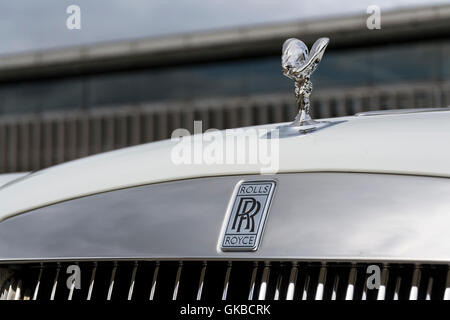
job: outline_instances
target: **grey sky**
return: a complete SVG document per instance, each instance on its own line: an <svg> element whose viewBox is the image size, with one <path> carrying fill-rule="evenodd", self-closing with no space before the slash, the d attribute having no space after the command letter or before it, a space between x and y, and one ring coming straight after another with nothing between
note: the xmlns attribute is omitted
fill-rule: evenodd
<svg viewBox="0 0 450 320"><path fill-rule="evenodd" d="M323 16L357 13L364 13L368 5L374 4L380 6L382 10L389 10L400 7L421 6L435 4L450 3L450 0L280 0L153 0L149 1L125 0L18 0L14 1L1 1L0 6L0 55L9 53L91 43L196 31L217 28L226 28L244 25L270 23L293 20L306 19ZM67 18L66 7L74 3L81 7L82 30L68 30L65 23Z"/></svg>

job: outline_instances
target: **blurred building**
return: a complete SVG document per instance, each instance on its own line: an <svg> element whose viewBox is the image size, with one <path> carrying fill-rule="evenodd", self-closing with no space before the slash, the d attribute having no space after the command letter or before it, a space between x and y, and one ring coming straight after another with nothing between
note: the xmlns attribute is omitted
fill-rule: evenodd
<svg viewBox="0 0 450 320"><path fill-rule="evenodd" d="M84 156L131 145L167 138L174 129L181 127L191 129L195 120L202 120L204 129L211 127L219 129L292 120L295 112L292 82L281 74L280 59L282 42L288 37L297 37L310 44L321 36L330 36L331 42L320 66L314 75L313 113L316 118L347 115L362 111L392 108L419 107L438 107L450 105L450 6L437 6L382 13L380 30L368 30L366 26L367 15L331 18L274 25L265 25L167 37L135 40L36 52L0 57L0 172L7 172L35 170Z"/></svg>

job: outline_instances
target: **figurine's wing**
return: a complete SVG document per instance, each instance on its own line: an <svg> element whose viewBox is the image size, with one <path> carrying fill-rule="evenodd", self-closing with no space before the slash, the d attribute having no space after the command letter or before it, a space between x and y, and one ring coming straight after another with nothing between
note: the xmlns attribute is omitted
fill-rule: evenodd
<svg viewBox="0 0 450 320"><path fill-rule="evenodd" d="M329 38L318 38L320 39L316 40L311 49L311 51L308 60L304 65L301 71L302 73L306 71L306 73L311 74L316 69L322 58L326 48L329 42Z"/></svg>
<svg viewBox="0 0 450 320"><path fill-rule="evenodd" d="M309 51L306 45L300 40L294 38L290 38L285 41L283 45L282 54L282 70L284 75L292 79L296 80L301 76L299 72L303 67L308 60L309 56Z"/></svg>

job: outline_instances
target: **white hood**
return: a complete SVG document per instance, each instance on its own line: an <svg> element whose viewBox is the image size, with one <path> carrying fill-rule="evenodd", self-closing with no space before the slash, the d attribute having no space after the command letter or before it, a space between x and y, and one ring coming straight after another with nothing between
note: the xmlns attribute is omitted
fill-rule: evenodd
<svg viewBox="0 0 450 320"><path fill-rule="evenodd" d="M278 139L279 155L279 173L294 172L366 172L422 175L450 177L450 111L438 112L336 118L328 120L337 124L309 134ZM140 185L200 177L248 174L261 174L261 166L248 164L204 164L178 165L173 162L172 154L176 141L165 140L158 142L127 148L61 164L29 175L23 179L0 188L0 221L13 215L58 202L101 192ZM278 124L256 127L269 129L276 128ZM256 147L251 143L243 152L251 151ZM195 139L202 139L201 134Z"/></svg>
<svg viewBox="0 0 450 320"><path fill-rule="evenodd" d="M27 175L28 173L29 172L26 172L22 173L14 173L4 174L0 174L0 187L15 180L23 177Z"/></svg>

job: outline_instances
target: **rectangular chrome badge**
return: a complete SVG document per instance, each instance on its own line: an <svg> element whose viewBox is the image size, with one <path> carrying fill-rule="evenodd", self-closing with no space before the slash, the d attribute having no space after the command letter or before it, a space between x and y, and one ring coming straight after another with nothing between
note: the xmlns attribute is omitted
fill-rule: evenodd
<svg viewBox="0 0 450 320"><path fill-rule="evenodd" d="M243 181L239 183L233 195L227 214L228 219L221 243L221 249L225 251L257 251L265 223L272 199L276 184L274 180L265 180L263 181Z"/></svg>

